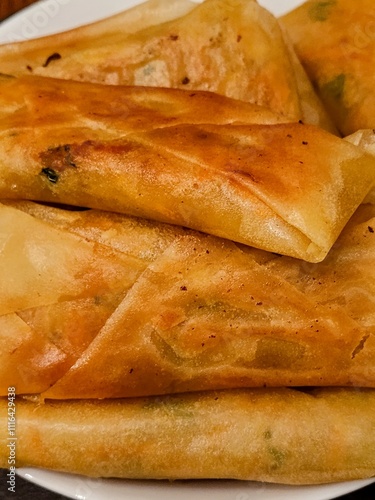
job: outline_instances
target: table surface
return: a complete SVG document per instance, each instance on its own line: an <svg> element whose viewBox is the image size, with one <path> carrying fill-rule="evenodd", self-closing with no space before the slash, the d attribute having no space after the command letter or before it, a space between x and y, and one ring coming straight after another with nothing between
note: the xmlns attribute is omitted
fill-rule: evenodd
<svg viewBox="0 0 375 500"><path fill-rule="evenodd" d="M16 493L11 493L7 494L7 486L6 482L7 478L6 474L8 470L0 469L0 498L10 499L45 500L64 500L66 497L53 493L37 486L17 476L16 481ZM37 1L38 0L0 0L0 21L21 9ZM341 500L375 500L375 484L372 485L347 495L341 497Z"/></svg>

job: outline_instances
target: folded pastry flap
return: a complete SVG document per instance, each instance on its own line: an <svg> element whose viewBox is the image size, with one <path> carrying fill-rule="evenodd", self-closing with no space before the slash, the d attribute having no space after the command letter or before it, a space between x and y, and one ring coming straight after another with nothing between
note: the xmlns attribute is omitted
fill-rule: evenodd
<svg viewBox="0 0 375 500"><path fill-rule="evenodd" d="M299 231L311 241L311 247L306 250L306 260L318 260L323 258L339 235L344 226L370 189L375 180L375 167L374 158L355 147L350 147L342 140L317 128L301 124L290 124L219 127L202 125L199 129L176 127L173 135L166 141L169 131L158 129L145 134L142 139L154 148L158 146L189 163L204 167L209 174L219 172L223 177L223 184L228 176L239 190L244 190L244 201L249 192L281 218L286 227L284 231L287 235L289 228ZM269 242L253 243L254 246L276 251ZM268 228L265 220L262 225L262 233L258 237L266 240ZM242 226L246 226L246 220L242 220ZM245 234L241 237L246 244ZM239 227L245 232L247 228Z"/></svg>
<svg viewBox="0 0 375 500"><path fill-rule="evenodd" d="M122 214L97 210L76 210L50 206L23 200L19 201L3 200L2 203L27 213L50 224L57 228L77 234L84 239L99 243L136 259L141 269L146 268L149 262L154 261L172 242L175 238L190 233L188 229L144 219L129 216Z"/></svg>
<svg viewBox="0 0 375 500"><path fill-rule="evenodd" d="M125 294L107 293L99 296L55 303L51 305L37 307L6 315L0 316L0 350L1 354L0 375L0 395L6 396L10 385L16 387L18 394L33 394L45 391L69 369L85 350L121 301Z"/></svg>
<svg viewBox="0 0 375 500"><path fill-rule="evenodd" d="M373 385L375 381L374 363L361 365L353 354L364 337L363 329L342 310L338 311L319 305L279 276L256 262L249 253L244 253L233 244L208 237L185 236L177 240L142 274L124 300L80 359L43 397L56 399L123 397L243 386L290 385Z"/></svg>
<svg viewBox="0 0 375 500"><path fill-rule="evenodd" d="M16 215L14 224L17 224L18 211L26 212L30 217L27 224L33 225L33 220L42 220L52 227L78 234L84 241L97 242L129 256L129 271L125 280L123 274L119 274L119 280L123 279L121 288L115 286L113 291L104 288L97 290L94 296L75 300L65 300L49 305L20 310L23 304L23 298L18 304L17 314L0 315L0 328L2 335L0 377L0 393L6 396L10 378L18 393L39 393L45 391L69 369L85 350L121 301L132 283L130 279L133 273L133 281L137 276L136 270L140 273L152 261L179 235L187 232L181 228L160 224L116 214L90 210L79 211L67 210L25 201L3 201L6 206L13 209ZM67 244L60 233L59 244ZM49 231L44 229L44 238L50 238ZM83 273L88 263L82 262ZM36 228L41 232L41 225ZM134 269L134 261L138 265ZM114 257L107 251L110 258Z"/></svg>
<svg viewBox="0 0 375 500"><path fill-rule="evenodd" d="M0 314L6 314L44 305L52 304L65 300L99 296L106 292L121 293L132 285L137 277L144 268L144 263L135 257L127 256L95 242L87 241L81 237L55 228L48 224L10 206L0 205L0 246L1 250L0 269L1 276L0 287Z"/></svg>
<svg viewBox="0 0 375 500"><path fill-rule="evenodd" d="M145 130L182 123L204 123L208 120L212 123L276 123L288 121L286 119L264 107L230 98L211 92L149 87L113 86L62 80L37 76L20 76L16 78L5 77L0 78L1 100L1 128L5 134L17 134L18 139L31 133L31 129L40 128L35 132L38 136L48 129L51 144L59 145L67 141L67 134L71 135L71 140L79 141L81 129L83 135L90 127L92 138L111 139L139 130Z"/></svg>
<svg viewBox="0 0 375 500"><path fill-rule="evenodd" d="M41 404L21 399L17 401L17 467L31 466L58 470L95 477L113 477L147 479L186 479L229 478L291 484L306 484L343 481L360 478L371 477L375 474L375 443L373 430L375 423L375 394L373 390L357 389L317 389L307 392L282 388L272 389L222 391L120 400L48 402ZM0 401L0 430L0 465L6 468L9 453L6 429L7 403L5 398Z"/></svg>
<svg viewBox="0 0 375 500"><path fill-rule="evenodd" d="M43 57L34 55L33 45L43 46L43 42L27 42L20 46L3 47L3 57L0 50L0 65L2 73L15 74L28 74L32 68L33 74L73 80L80 80L117 85L128 85L182 88L192 90L208 90L244 101L259 104L290 119L298 120L302 117L295 76L278 22L273 16L254 1L242 0L231 1L219 0L208 0L185 9L186 14L166 22L157 23L145 13L144 29L124 28L122 36L110 37L90 46L84 40L79 44L79 31L76 31L76 40L65 48L60 42L61 34L44 40L48 47L47 52L42 48ZM11 52L16 52L18 57L8 57Z"/></svg>
<svg viewBox="0 0 375 500"><path fill-rule="evenodd" d="M316 264L305 263L301 266L299 262L286 257L279 257L269 260L265 265L272 272L282 276L302 292L318 303L339 311L343 311L360 325L363 329L363 336L357 347L353 352L353 356L364 365L375 367L375 270L373 264L375 248L375 205L363 204L358 209L323 262Z"/></svg>

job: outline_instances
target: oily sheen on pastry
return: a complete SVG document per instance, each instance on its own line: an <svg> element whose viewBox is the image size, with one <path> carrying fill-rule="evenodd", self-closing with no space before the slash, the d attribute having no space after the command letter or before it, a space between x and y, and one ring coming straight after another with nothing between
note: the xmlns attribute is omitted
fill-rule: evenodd
<svg viewBox="0 0 375 500"><path fill-rule="evenodd" d="M187 227L263 249L315 262L325 257L348 220L370 190L375 180L375 158L363 150L317 127L302 123L283 123L268 111L218 95L170 89L140 88L102 85L36 77L5 78L1 79L0 168L0 194L1 198L28 199L108 210ZM217 102L217 113L211 113Z"/></svg>

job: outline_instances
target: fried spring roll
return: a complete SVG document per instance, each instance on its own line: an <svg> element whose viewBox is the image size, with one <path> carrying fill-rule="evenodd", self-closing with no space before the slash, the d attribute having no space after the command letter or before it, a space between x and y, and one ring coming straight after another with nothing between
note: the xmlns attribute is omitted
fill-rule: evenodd
<svg viewBox="0 0 375 500"><path fill-rule="evenodd" d="M373 262L375 217L374 206L362 204L323 263L313 264L234 244L227 241L178 228L99 211L72 212L26 202L7 202L6 209L14 214L12 234L23 233L22 221L25 217L31 229L38 232L39 244L30 255L20 247L4 269L4 298L14 305L14 310L1 316L0 377L2 395L6 394L10 372L19 393L43 393L44 397L63 399L70 398L122 397L245 386L280 385L348 385L375 387L375 362L374 311L375 279ZM50 298L49 289L55 283L52 271L38 266L31 298L26 293L27 303L18 298L17 287L12 292L12 276L36 255L43 255L43 239L56 232L59 236L59 245L72 239L106 252L125 264L109 291L104 284L87 289L84 296L58 296L52 301L37 302L42 297ZM78 274L85 274L88 263L82 260Z"/></svg>
<svg viewBox="0 0 375 500"><path fill-rule="evenodd" d="M29 199L83 206L124 213L187 227L267 250L315 262L324 258L346 223L371 188L375 179L375 159L358 148L316 127L299 123L282 123L264 124L262 114L254 116L254 106L232 106L232 100L215 95L206 96L170 89L129 89L31 77L22 79L4 78L1 83L3 108L0 129L0 196L4 198ZM211 104L218 102L227 113L211 114ZM166 109L164 96L177 108Z"/></svg>
<svg viewBox="0 0 375 500"><path fill-rule="evenodd" d="M16 400L17 431L16 458L18 467L27 466L40 467L96 477L112 477L146 479L180 479L225 478L295 484L325 483L372 477L375 473L375 390L353 389L325 389L304 392L291 389L222 391L128 400L115 400L35 403L31 401ZM0 403L0 466L6 467L9 453L7 427L7 402L4 398Z"/></svg>
<svg viewBox="0 0 375 500"><path fill-rule="evenodd" d="M368 70L375 65L375 44L372 27L375 21L374 4L372 0L339 0L324 2L317 0L309 0L280 19L292 40L298 56L338 129L344 136L362 129L371 129L375 127L374 113L375 109L375 99L373 90L375 81L373 72Z"/></svg>
<svg viewBox="0 0 375 500"><path fill-rule="evenodd" d="M176 239L160 257L146 269L82 356L43 396L56 399L124 397L234 387L326 385L335 386L375 386L375 339L371 322L373 316L374 272L360 275L347 271L344 276L339 264L326 279L333 289L323 290L320 296L308 286L315 278L314 271L307 273L299 266L300 280L308 280L307 286L298 285L298 278L288 276L288 268L271 264L274 260L258 263L255 257L224 241L188 236ZM350 316L347 310L355 311L355 306L337 306L335 302L347 298L341 289L336 290L332 282L340 277L348 288L347 297L354 291L361 295L363 317L361 323ZM342 272L335 277L335 270Z"/></svg>

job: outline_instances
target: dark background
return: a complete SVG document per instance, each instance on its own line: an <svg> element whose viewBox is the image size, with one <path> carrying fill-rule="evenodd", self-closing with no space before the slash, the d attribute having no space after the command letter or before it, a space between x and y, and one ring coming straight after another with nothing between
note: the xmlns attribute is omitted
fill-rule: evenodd
<svg viewBox="0 0 375 500"><path fill-rule="evenodd" d="M31 4L36 2L38 0L0 0L0 21L19 10Z"/></svg>

